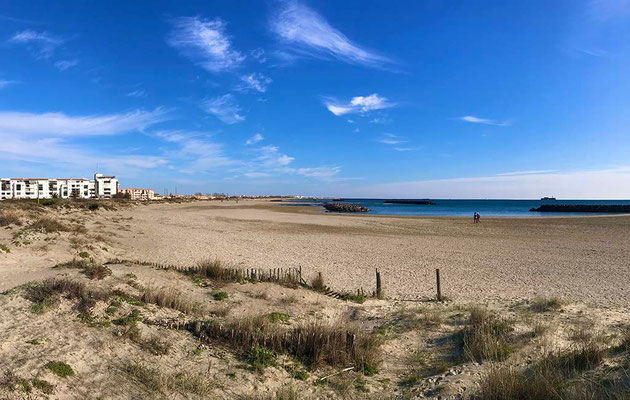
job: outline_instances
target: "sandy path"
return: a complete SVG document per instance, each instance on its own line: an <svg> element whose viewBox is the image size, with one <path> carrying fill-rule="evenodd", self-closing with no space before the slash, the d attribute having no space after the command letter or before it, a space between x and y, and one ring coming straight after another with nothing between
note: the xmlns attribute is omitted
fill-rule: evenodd
<svg viewBox="0 0 630 400"><path fill-rule="evenodd" d="M486 217L481 225L473 225L469 219L453 218L416 218L319 214L296 208L242 201L238 206L233 203L200 203L138 207L120 214L133 217L132 231L121 232L124 251L131 257L165 263L190 264L207 257L217 257L249 267L287 267L301 265L308 277L321 270L329 285L335 288L353 290L360 287L373 291L374 267L382 270L388 295L397 298L421 298L434 294L434 268L441 268L443 278L444 292L451 297L463 300L483 301L540 296L559 296L601 305L627 305L630 298L630 217L595 217L503 219Z"/></svg>

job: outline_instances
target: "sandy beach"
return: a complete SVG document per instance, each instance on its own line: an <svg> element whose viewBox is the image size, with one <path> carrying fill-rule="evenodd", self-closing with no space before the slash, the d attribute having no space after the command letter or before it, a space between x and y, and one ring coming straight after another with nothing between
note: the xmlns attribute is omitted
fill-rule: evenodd
<svg viewBox="0 0 630 400"><path fill-rule="evenodd" d="M322 271L329 286L339 289L374 288L374 268L382 270L388 295L400 299L424 298L434 296L434 270L440 267L445 294L463 300L486 301L541 296L561 296L588 303L625 305L630 299L630 248L627 237L630 227L630 216L543 218L486 218L476 226L469 218L426 217L395 217L322 213L308 207L292 207L257 201L246 201L238 203L200 203L138 207L121 214L133 218L133 226L130 232L123 232L122 246L130 257L158 262L188 265L204 258L215 257L247 267L269 268L301 266L308 277Z"/></svg>

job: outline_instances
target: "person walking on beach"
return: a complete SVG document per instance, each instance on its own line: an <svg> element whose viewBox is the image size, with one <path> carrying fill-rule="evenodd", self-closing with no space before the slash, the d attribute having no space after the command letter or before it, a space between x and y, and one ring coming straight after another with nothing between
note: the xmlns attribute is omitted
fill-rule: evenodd
<svg viewBox="0 0 630 400"><path fill-rule="evenodd" d="M480 221L480 214L477 212L475 212L474 215L474 223L479 223Z"/></svg>

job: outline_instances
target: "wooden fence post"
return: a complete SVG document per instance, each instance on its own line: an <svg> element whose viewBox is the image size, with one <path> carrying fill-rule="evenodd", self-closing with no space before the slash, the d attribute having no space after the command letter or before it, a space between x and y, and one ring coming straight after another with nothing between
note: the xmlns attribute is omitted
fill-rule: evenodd
<svg viewBox="0 0 630 400"><path fill-rule="evenodd" d="M437 293L437 299L438 301L442 301L441 288L440 276L440 272L439 268L437 269L436 270L436 275Z"/></svg>
<svg viewBox="0 0 630 400"><path fill-rule="evenodd" d="M380 273L377 268L376 271L376 296L378 299L382 299L383 298L382 287L381 277Z"/></svg>

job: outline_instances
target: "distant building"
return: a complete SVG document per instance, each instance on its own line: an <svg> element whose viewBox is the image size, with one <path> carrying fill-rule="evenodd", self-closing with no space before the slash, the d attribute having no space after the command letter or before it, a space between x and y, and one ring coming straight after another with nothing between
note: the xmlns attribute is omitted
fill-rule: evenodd
<svg viewBox="0 0 630 400"><path fill-rule="evenodd" d="M40 178L5 178L0 179L0 200L11 199L49 199L54 197L63 198L110 198L118 192L118 180L113 176L107 176L100 174L94 174L94 180L67 178L58 179Z"/></svg>
<svg viewBox="0 0 630 400"><path fill-rule="evenodd" d="M125 194L129 194L131 200L153 200L156 198L154 190L150 189L130 188L124 188L119 190L119 192Z"/></svg>

